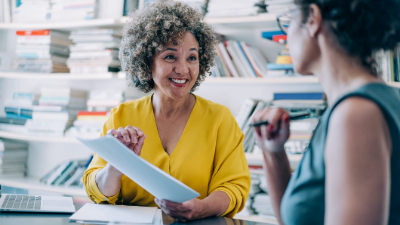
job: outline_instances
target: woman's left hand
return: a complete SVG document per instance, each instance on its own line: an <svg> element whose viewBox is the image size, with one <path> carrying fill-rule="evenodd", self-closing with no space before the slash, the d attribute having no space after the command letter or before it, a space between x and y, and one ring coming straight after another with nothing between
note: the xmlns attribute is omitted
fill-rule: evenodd
<svg viewBox="0 0 400 225"><path fill-rule="evenodd" d="M156 198L155 197L155 202L163 211L165 213L175 219L179 221L185 222L190 220L194 220L204 218L204 209L203 205L202 200L196 198L183 203L176 203L166 200L160 200Z"/></svg>

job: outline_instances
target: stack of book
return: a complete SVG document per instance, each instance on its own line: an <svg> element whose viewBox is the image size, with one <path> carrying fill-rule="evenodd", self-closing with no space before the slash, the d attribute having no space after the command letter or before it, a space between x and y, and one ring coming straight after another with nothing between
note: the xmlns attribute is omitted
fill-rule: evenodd
<svg viewBox="0 0 400 225"><path fill-rule="evenodd" d="M97 0L50 0L51 7L49 21L73 21L90 20L96 18L97 14Z"/></svg>
<svg viewBox="0 0 400 225"><path fill-rule="evenodd" d="M77 111L85 108L86 98L86 91L75 90L68 87L42 87L38 106L33 107L32 120L28 120L26 124L27 134L32 135L56 137L63 137L65 129L76 119Z"/></svg>
<svg viewBox="0 0 400 225"><path fill-rule="evenodd" d="M259 49L252 47L245 43L232 40L227 40L217 45L216 48L217 55L216 60L216 65L212 69L212 73L214 77L243 77L252 78L265 77L270 76L266 67L267 63L266 59Z"/></svg>
<svg viewBox="0 0 400 225"><path fill-rule="evenodd" d="M89 93L89 97L87 101L88 112L89 111L93 111L102 112L109 111L123 102L124 98L123 91L119 90L115 90L109 89L111 90L91 90Z"/></svg>
<svg viewBox="0 0 400 225"><path fill-rule="evenodd" d="M11 2L12 7L13 11L12 16L12 22L17 23L32 23L36 22L59 21L71 21L88 20L96 18L97 14L97 0L23 0L15 2L8 0L3 0L6 2Z"/></svg>
<svg viewBox="0 0 400 225"><path fill-rule="evenodd" d="M265 0L265 4L267 5L267 9L268 13L278 14L279 13L284 13L289 11L294 2L293 0Z"/></svg>
<svg viewBox="0 0 400 225"><path fill-rule="evenodd" d="M275 214L273 210L272 205L271 199L269 195L265 193L259 193L255 195L252 206L256 212L260 217L276 220Z"/></svg>
<svg viewBox="0 0 400 225"><path fill-rule="evenodd" d="M103 129L104 124L107 120L109 115L109 112L95 112L83 111L79 111L78 114L77 118L74 122L72 127L69 128L66 132L65 136L69 137L92 138L98 138Z"/></svg>
<svg viewBox="0 0 400 225"><path fill-rule="evenodd" d="M37 30L33 31L17 31L16 61L14 61L13 69L17 71L27 72L58 73L66 73L70 71L66 65L69 54L69 45L73 43L68 38L69 34L65 32L45 30Z"/></svg>
<svg viewBox="0 0 400 225"><path fill-rule="evenodd" d="M121 39L121 31L113 29L93 29L89 30L80 30L72 31L69 38L73 41L74 45L70 46L70 57L68 60L67 64L70 69L71 73L97 73L118 72L120 69L120 64L118 56L119 52L119 46Z"/></svg>
<svg viewBox="0 0 400 225"><path fill-rule="evenodd" d="M28 144L23 142L17 142L5 140L0 140L0 177L7 177L11 178L24 177L26 172L26 165L28 154Z"/></svg>
<svg viewBox="0 0 400 225"><path fill-rule="evenodd" d="M32 109L33 105L37 104L38 96L32 93L27 93L15 92L12 99L10 100L6 100L5 102L4 109L6 114L6 118L17 119L31 119L32 117Z"/></svg>
<svg viewBox="0 0 400 225"><path fill-rule="evenodd" d="M255 6L255 4L261 2L258 0L238 0L234 1L228 0L210 0L208 4L208 5L206 17L233 17L242 16L257 15L259 10L259 7Z"/></svg>
<svg viewBox="0 0 400 225"><path fill-rule="evenodd" d="M51 6L49 0L22 0L14 2L12 1L13 10L12 17L12 22L17 23L25 23L44 22L48 20L50 16L50 12ZM5 0L3 1L7 1L9 0Z"/></svg>
<svg viewBox="0 0 400 225"><path fill-rule="evenodd" d="M65 186L82 186L82 179L84 172L89 164L92 158L89 160L71 160L65 161L54 168L50 171L43 177L42 177L39 182L50 185Z"/></svg>

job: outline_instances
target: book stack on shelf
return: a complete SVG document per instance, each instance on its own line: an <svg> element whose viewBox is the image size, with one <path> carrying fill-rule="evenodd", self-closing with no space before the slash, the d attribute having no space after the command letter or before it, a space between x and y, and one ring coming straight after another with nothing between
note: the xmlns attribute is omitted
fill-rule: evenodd
<svg viewBox="0 0 400 225"><path fill-rule="evenodd" d="M84 109L86 104L86 91L75 90L68 87L41 87L41 95L39 99L39 105L33 107L32 120L28 120L25 125L27 134L36 136L59 137L63 137L65 129L72 124L76 117L78 111Z"/></svg>
<svg viewBox="0 0 400 225"><path fill-rule="evenodd" d="M376 63L377 61L378 72L382 75L382 79L387 82L399 82L400 80L400 44L394 51L386 50L387 51L381 50L376 53Z"/></svg>
<svg viewBox="0 0 400 225"><path fill-rule="evenodd" d="M259 193L255 195L252 206L257 214L261 217L271 219L276 219L275 214L272 207L272 204L270 196L266 193Z"/></svg>
<svg viewBox="0 0 400 225"><path fill-rule="evenodd" d="M124 98L124 92L120 90L111 89L107 90L91 90L89 93L89 97L87 101L88 112L89 111L95 111L100 112L109 111L123 102Z"/></svg>
<svg viewBox="0 0 400 225"><path fill-rule="evenodd" d="M73 43L68 38L69 34L65 32L45 30L25 31L16 31L17 36L16 57L13 67L14 71L27 72L52 73L67 73L70 71L66 65L66 62L69 56L69 45Z"/></svg>
<svg viewBox="0 0 400 225"><path fill-rule="evenodd" d="M214 77L233 77L237 78L239 77L254 78L265 77L269 76L269 72L266 67L267 63L267 60L259 50L246 44L247 43L231 40L227 40L222 43L218 44L216 47L217 56L215 61L216 65L212 69L212 73Z"/></svg>
<svg viewBox="0 0 400 225"><path fill-rule="evenodd" d="M48 20L50 16L50 12L51 8L50 1L46 0L24 0L18 1L2 0L6 2L8 1L8 6L12 8L12 22L19 23L27 23L44 22Z"/></svg>
<svg viewBox="0 0 400 225"><path fill-rule="evenodd" d="M51 8L49 18L50 21L74 21L89 20L97 18L97 0L50 0Z"/></svg>
<svg viewBox="0 0 400 225"><path fill-rule="evenodd" d="M260 8L254 4L261 2L258 0L238 0L234 1L226 0L210 0L208 4L207 12L206 17L233 17L244 16L257 15L259 12Z"/></svg>
<svg viewBox="0 0 400 225"><path fill-rule="evenodd" d="M0 130L18 133L26 133L26 129L25 125L27 120L32 118L32 114L33 106L37 104L38 96L32 93L25 93L17 92L13 94L12 99L5 101L5 105L4 110L6 114L6 117L0 117Z"/></svg>
<svg viewBox="0 0 400 225"><path fill-rule="evenodd" d="M71 21L88 20L96 18L97 14L97 1L95 0L36 0L26 0L16 1L4 0L12 9L12 22L17 23L32 23L36 22L59 21Z"/></svg>
<svg viewBox="0 0 400 225"><path fill-rule="evenodd" d="M94 112L84 111L79 111L78 113L77 120L74 121L73 126L69 128L66 132L65 136L68 137L77 137L90 139L91 138L98 138L103 129L103 125L107 120L109 115L109 111L100 112L92 111Z"/></svg>
<svg viewBox="0 0 400 225"><path fill-rule="evenodd" d="M0 140L0 177L8 177L13 178L24 177L26 173L26 165L28 154L28 144L23 142L18 142L6 140Z"/></svg>
<svg viewBox="0 0 400 225"><path fill-rule="evenodd" d="M265 4L267 5L267 9L268 13L271 13L275 14L289 12L290 8L293 4L295 2L292 0L265 0Z"/></svg>
<svg viewBox="0 0 400 225"><path fill-rule="evenodd" d="M91 29L87 30L78 30L72 31L69 38L73 41L74 45L70 46L70 57L68 60L67 64L70 69L71 73L97 73L118 72L120 69L120 64L118 56L119 52L119 46L121 39L121 30L111 29Z"/></svg>
<svg viewBox="0 0 400 225"><path fill-rule="evenodd" d="M62 186L68 187L69 186L83 186L82 179L84 172L91 161L91 157L88 161L87 159L81 160L68 160L58 165L50 171L43 177L40 180L41 183L49 185Z"/></svg>

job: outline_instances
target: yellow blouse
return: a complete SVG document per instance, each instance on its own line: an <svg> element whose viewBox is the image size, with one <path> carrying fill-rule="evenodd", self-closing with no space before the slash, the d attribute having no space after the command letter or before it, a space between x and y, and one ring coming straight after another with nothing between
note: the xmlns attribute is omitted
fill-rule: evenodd
<svg viewBox="0 0 400 225"><path fill-rule="evenodd" d="M164 150L158 132L153 112L151 95L137 100L124 103L112 110L108 119L103 128L102 136L106 134L108 130L131 125L139 128L147 135L141 153L141 157L187 185L200 194L199 198L203 199L215 191L223 191L230 197L230 204L223 216L233 217L237 213L243 209L250 190L250 175L243 147L243 140L244 136L228 108L197 96L195 105L192 110L189 119L177 145L170 156ZM117 199L123 203L144 206L156 206L153 196L141 187L124 175L121 180L121 189L118 195L106 198L98 189L95 179L97 172L105 166L107 162L95 154L92 161L84 174L83 179L87 194L95 202L107 201L114 204Z"/></svg>

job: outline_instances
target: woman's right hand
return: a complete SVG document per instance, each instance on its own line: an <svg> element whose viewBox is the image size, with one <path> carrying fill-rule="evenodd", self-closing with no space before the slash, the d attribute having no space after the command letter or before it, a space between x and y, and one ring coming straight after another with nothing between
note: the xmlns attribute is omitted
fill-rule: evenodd
<svg viewBox="0 0 400 225"><path fill-rule="evenodd" d="M136 127L135 127L128 125L126 128L120 127L117 129L119 130L111 129L106 134L111 135L115 137L126 146L140 156L146 135L144 135L143 131Z"/></svg>
<svg viewBox="0 0 400 225"><path fill-rule="evenodd" d="M256 123L264 121L268 121L269 123L268 125L264 125L254 128L256 136L256 140L259 147L265 152L279 152L284 150L284 144L288 139L290 135L290 130L289 128L290 124L290 120L289 113L284 110L280 108L268 108L263 110L257 111L253 117L253 123Z"/></svg>
<svg viewBox="0 0 400 225"><path fill-rule="evenodd" d="M119 130L111 129L107 132L107 135L111 135L115 137L121 142L135 153L140 156L141 152L146 136L139 128L128 125L126 128L120 127L117 129ZM114 174L118 176L122 176L122 173L110 164L108 163L106 167L110 174Z"/></svg>

